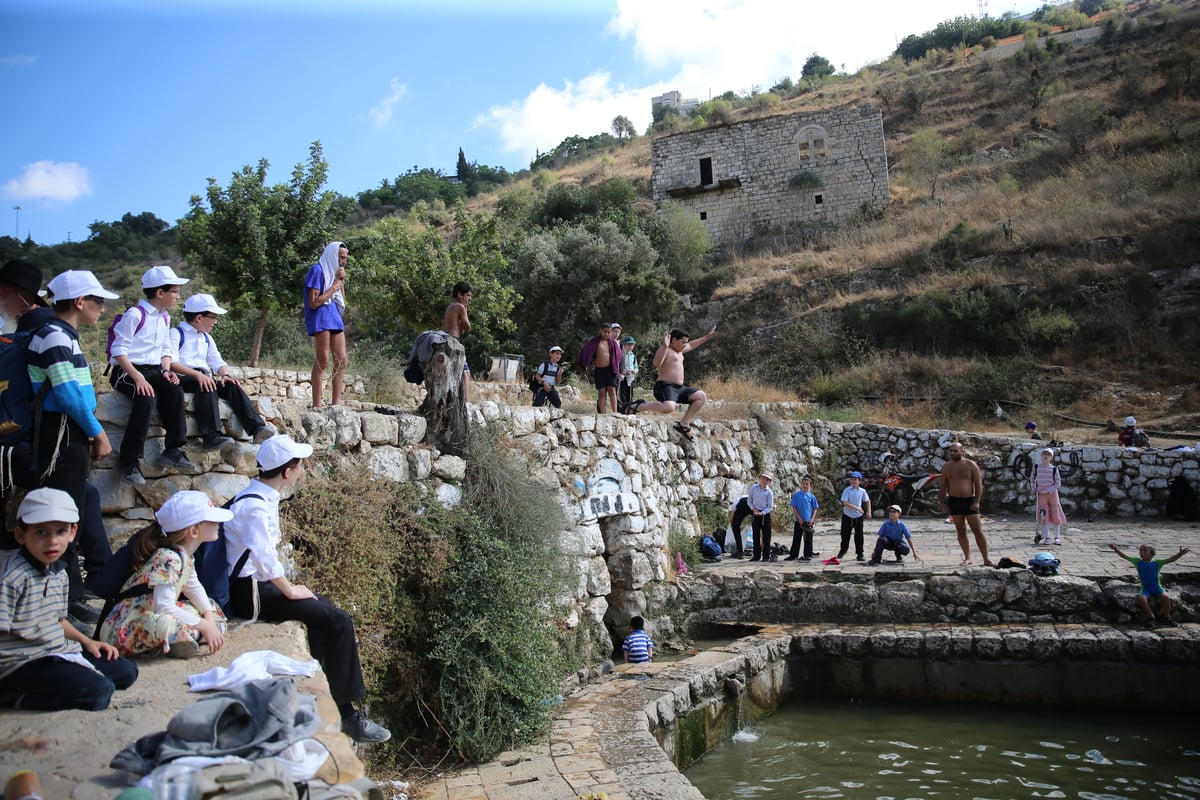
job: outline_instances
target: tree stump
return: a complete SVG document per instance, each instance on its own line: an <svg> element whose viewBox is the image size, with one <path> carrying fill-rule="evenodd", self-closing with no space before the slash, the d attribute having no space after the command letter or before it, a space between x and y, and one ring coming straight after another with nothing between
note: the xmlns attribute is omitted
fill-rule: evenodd
<svg viewBox="0 0 1200 800"><path fill-rule="evenodd" d="M432 347L432 355L428 363L424 364L426 396L418 411L428 420L425 441L445 453L464 457L469 437L468 424L462 384L463 372L466 362L465 350L457 339L448 336L444 343L435 343Z"/></svg>

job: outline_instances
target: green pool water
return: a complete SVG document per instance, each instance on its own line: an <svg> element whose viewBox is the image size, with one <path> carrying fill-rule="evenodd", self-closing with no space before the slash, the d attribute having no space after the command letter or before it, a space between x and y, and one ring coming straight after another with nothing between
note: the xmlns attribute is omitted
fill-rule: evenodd
<svg viewBox="0 0 1200 800"><path fill-rule="evenodd" d="M687 776L710 800L808 798L1081 798L1085 800L1117 800L1131 798L1200 798L1200 729L1189 715L1114 711L845 700L814 701L796 700L738 734L687 769Z"/></svg>

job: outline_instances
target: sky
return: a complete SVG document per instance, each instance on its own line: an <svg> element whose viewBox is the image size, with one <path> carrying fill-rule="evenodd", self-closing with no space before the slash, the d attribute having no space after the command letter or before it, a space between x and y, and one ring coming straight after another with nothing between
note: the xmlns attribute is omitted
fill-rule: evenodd
<svg viewBox="0 0 1200 800"><path fill-rule="evenodd" d="M469 161L516 171L569 136L610 132L613 117L625 115L643 132L651 121L650 97L672 90L702 100L727 92L765 91L783 77L799 78L803 64L815 52L847 72L886 59L905 35L926 33L943 20L979 14L979 0L839 0L336 0L4 0L0 5L0 94L8 111L0 138L0 234L51 244L88 238L88 225L148 211L173 224L188 212L191 195L204 195L209 177L224 186L241 166L268 160L270 183L284 183L318 139L330 166L327 188L352 196L416 167L454 173L460 146ZM987 13L1028 12L1041 3L1030 0L993 0Z"/></svg>

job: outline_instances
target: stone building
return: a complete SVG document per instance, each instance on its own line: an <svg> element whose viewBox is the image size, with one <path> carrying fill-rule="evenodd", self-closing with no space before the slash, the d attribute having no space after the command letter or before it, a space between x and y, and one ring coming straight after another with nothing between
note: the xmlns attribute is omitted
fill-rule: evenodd
<svg viewBox="0 0 1200 800"><path fill-rule="evenodd" d="M836 110L821 113L781 115L659 137L652 142L652 194L657 207L670 200L699 215L714 245L740 243L767 232L834 224L864 210L885 208L889 200L888 171L881 112L868 104L857 108Z"/></svg>

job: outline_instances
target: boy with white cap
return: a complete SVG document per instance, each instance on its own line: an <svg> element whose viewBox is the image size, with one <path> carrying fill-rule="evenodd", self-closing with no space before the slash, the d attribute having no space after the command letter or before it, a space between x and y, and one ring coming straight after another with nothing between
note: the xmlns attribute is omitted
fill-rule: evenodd
<svg viewBox="0 0 1200 800"><path fill-rule="evenodd" d="M79 513L69 494L58 489L42 488L31 491L20 503L14 535L22 548L0 566L0 705L25 710L59 710L63 709L104 710L115 689L125 689L136 680L138 673L135 663L119 657L116 648L89 638L66 622L68 585L63 569L57 562L76 535Z"/></svg>
<svg viewBox="0 0 1200 800"><path fill-rule="evenodd" d="M154 266L145 272L141 280L144 298L126 312L112 328L111 364L120 367L109 376L112 387L134 401L120 449L118 467L122 480L131 484L145 484L139 468L152 411L156 406L165 429L164 448L160 459L165 466L192 473L197 469L181 449L187 443L184 393L179 385L179 378L170 368L176 356L168 334L170 327L170 311L179 299L180 287L189 281L177 276L170 266ZM204 446L225 444L213 440Z"/></svg>
<svg viewBox="0 0 1200 800"><path fill-rule="evenodd" d="M539 384L532 405L536 407L543 407L548 400L554 408L561 408L561 399L556 388L561 378L562 372L565 368L561 364L563 349L556 345L549 349L549 360L540 364L536 371L536 379Z"/></svg>
<svg viewBox="0 0 1200 800"><path fill-rule="evenodd" d="M188 298L184 305L184 321L175 326L170 335L176 356L171 368L179 375L180 385L184 392L195 393L195 414L199 432L207 443L231 440L220 433L219 399L226 401L248 435L258 444L277 432L263 420L238 382L229 372L229 367L220 354L211 332L219 315L228 312L219 306L211 294L196 294Z"/></svg>
<svg viewBox="0 0 1200 800"><path fill-rule="evenodd" d="M69 494L78 510L86 507L87 481L93 460L103 459L113 451L107 436L95 413L97 402L90 369L80 345L78 329L81 325L95 325L104 310L106 300L116 299L118 295L105 289L90 271L70 270L58 275L49 282L48 289L53 298L53 315L34 331L26 351L27 368L35 398L44 397L40 402L41 415L31 442L33 473L30 478L36 485L62 490ZM78 544L73 540L64 554L73 613L84 596L83 583L78 563ZM90 526L87 552L89 568L106 557L108 546L102 526ZM90 609L78 608L80 621L91 622Z"/></svg>
<svg viewBox="0 0 1200 800"><path fill-rule="evenodd" d="M235 518L225 524L226 551L230 573L230 610L235 616L273 621L300 620L307 628L310 651L326 673L332 695L342 717L342 731L359 743L387 742L391 732L366 717L352 705L366 696L353 623L348 614L324 596L316 595L306 586L290 582L276 552L280 543L279 506L282 489L294 487L303 474L304 460L313 454L311 445L298 443L286 435L276 435L260 445L257 457L259 473L233 500ZM238 570L238 562L248 550L244 565Z"/></svg>

